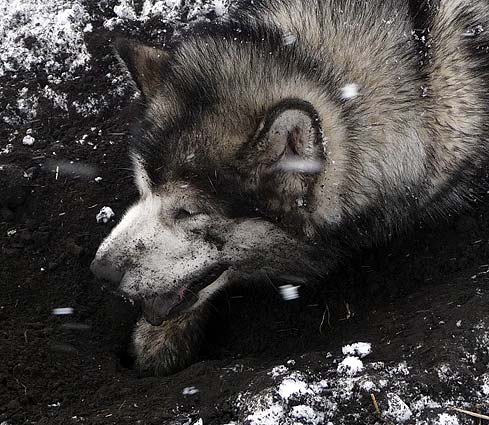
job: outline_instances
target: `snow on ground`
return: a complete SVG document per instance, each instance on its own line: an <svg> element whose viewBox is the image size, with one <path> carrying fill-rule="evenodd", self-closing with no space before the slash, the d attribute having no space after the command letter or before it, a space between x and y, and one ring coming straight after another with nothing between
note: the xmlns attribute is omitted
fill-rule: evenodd
<svg viewBox="0 0 489 425"><path fill-rule="evenodd" d="M152 18L156 17L160 19L164 22L174 23L182 20L182 15L186 12L186 21L198 20L213 11L217 17L222 16L226 14L229 6L229 1L225 0L213 0L207 1L197 0L193 2L188 9L184 7L184 3L180 0L145 0L141 10L137 11L132 1L128 0L119 0L113 9L116 16L104 22L104 27L111 30L127 21L137 21L144 22Z"/></svg>
<svg viewBox="0 0 489 425"><path fill-rule="evenodd" d="M83 31L90 18L80 1L46 0L41 2L36 0L8 0L0 3L0 13L2 17L0 21L0 38L2 42L0 46L0 76L4 76L7 71L16 72L29 71L41 64L47 73L61 76L71 75L80 68L88 64L90 57L84 42ZM64 63L60 62L57 57L61 52L65 57Z"/></svg>
<svg viewBox="0 0 489 425"><path fill-rule="evenodd" d="M365 357L371 353L372 347L370 343L360 342L344 346L342 349L342 353L345 355L356 356L360 358L364 358Z"/></svg>
<svg viewBox="0 0 489 425"><path fill-rule="evenodd" d="M0 84L0 97L7 99L5 104L0 104L0 119L11 127L16 128L39 117L43 101L47 101L61 113L72 113L86 117L98 114L113 104L112 99L126 96L130 88L121 69L113 64L108 66L107 81L113 88L107 93L90 93L91 84L80 86L81 98L69 99L65 87L67 82L83 81L96 59L90 54L86 35L98 32L116 31L120 34L128 31L136 25L144 32L144 24L150 20L160 21L162 29L166 23L177 28L203 19L210 14L220 17L227 13L229 0L196 0L190 5L180 0L145 0L140 10L136 9L132 0L106 0L92 10L81 0L7 0L0 3L0 79L4 77L9 84ZM25 72L31 73L29 84L25 79ZM152 31L148 30L146 35L152 40ZM11 89L6 92L7 85Z"/></svg>
<svg viewBox="0 0 489 425"><path fill-rule="evenodd" d="M322 424L349 425L353 423L366 423L368 417L373 418L372 424L380 414L382 423L425 425L455 425L472 423L470 416L462 416L450 408L455 407L470 410L473 405L458 391L466 391L457 384L452 385L449 392L438 392L436 400L431 389L422 383L418 376L438 378L440 388L446 383L448 371L443 364L431 371L416 370L416 362L401 361L397 363L369 362L360 360L373 352L370 344L361 342L342 347L343 357L324 356L326 366L320 374L304 371L294 371L292 367L281 365L272 368L268 373L275 383L258 393L246 392L239 395L235 401L238 414L246 425L311 425ZM484 374L480 379L479 385L473 385L473 400L484 401L489 399L489 374ZM345 364L362 365L351 374L349 369L340 366ZM480 343L475 349L480 354L487 348ZM482 332L482 340L488 332ZM476 355L467 353L467 358ZM477 325L486 329L484 324Z"/></svg>

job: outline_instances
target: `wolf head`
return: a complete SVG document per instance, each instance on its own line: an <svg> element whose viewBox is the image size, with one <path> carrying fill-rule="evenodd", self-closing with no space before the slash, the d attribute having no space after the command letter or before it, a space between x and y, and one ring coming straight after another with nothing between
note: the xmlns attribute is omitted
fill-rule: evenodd
<svg viewBox="0 0 489 425"><path fill-rule="evenodd" d="M326 131L323 121L336 113L332 103L311 86L302 70L288 68L270 52L270 40L218 38L214 35L189 38L170 50L161 50L124 40L116 42L116 52L142 95L144 113L134 133L134 143L131 150L136 184L140 193L140 200L132 206L99 248L91 267L96 276L116 282L125 294L142 302L144 315L151 324L158 325L166 318L201 304L213 293L239 277L259 270L276 275L315 276L328 262L317 263L313 258L320 257L319 248L310 242L315 232L314 216L317 208L318 177L328 165L327 141L329 132L338 131L333 124ZM295 54L279 40L282 56Z"/></svg>

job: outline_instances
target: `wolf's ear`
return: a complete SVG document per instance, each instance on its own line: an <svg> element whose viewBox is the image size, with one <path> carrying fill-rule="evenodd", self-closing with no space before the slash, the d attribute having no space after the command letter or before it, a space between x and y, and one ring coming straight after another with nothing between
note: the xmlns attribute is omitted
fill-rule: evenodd
<svg viewBox="0 0 489 425"><path fill-rule="evenodd" d="M145 98L151 97L155 90L161 83L166 67L166 65L170 57L170 53L164 50L158 49L136 42L123 38L117 38L113 45L114 49L119 60L126 68L130 74L134 82Z"/></svg>
<svg viewBox="0 0 489 425"><path fill-rule="evenodd" d="M257 136L259 149L262 160L269 165L272 171L281 171L308 174L314 174L319 172L323 169L325 157L323 142L323 134L318 114L311 104L303 101L287 100L272 109L261 123Z"/></svg>

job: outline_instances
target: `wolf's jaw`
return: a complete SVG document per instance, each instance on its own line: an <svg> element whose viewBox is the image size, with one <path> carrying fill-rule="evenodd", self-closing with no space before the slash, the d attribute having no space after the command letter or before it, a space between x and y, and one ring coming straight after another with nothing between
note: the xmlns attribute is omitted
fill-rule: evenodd
<svg viewBox="0 0 489 425"><path fill-rule="evenodd" d="M192 309L198 308L199 307L206 302L206 300L232 282L236 277L237 273L233 268L229 267L219 275L217 279L209 285L204 288L198 293L198 297L197 301L193 304Z"/></svg>
<svg viewBox="0 0 489 425"><path fill-rule="evenodd" d="M147 321L154 326L159 326L165 321L173 319L179 315L187 313L200 306L205 300L219 289L226 283L221 280L222 276L226 274L229 269L228 265L219 265L214 267L199 279L195 280L194 283L186 287L185 286L175 294L175 303L166 313L158 318L155 315L155 309L151 308L158 298L158 295L152 303L144 302L143 314ZM164 295L165 299L160 301L166 302L166 298L171 295Z"/></svg>

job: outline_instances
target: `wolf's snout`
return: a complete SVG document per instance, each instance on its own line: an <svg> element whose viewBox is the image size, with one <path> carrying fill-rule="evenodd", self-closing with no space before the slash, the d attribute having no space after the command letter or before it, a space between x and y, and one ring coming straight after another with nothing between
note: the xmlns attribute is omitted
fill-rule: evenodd
<svg viewBox="0 0 489 425"><path fill-rule="evenodd" d="M105 260L100 260L95 258L92 262L90 266L91 271L97 278L109 281L113 283L119 283L123 277L123 273L113 264Z"/></svg>

